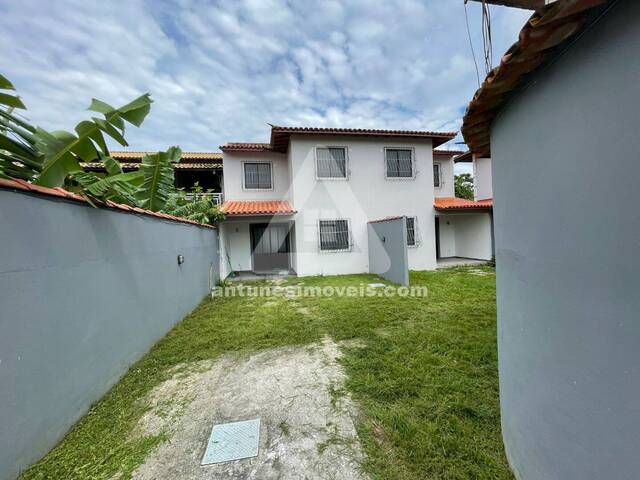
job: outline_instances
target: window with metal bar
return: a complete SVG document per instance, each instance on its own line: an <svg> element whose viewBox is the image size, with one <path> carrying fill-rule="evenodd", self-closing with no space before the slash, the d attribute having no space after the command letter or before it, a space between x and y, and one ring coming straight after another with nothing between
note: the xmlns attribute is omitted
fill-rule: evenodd
<svg viewBox="0 0 640 480"><path fill-rule="evenodd" d="M320 250L325 251L347 250L350 248L349 237L349 229L348 220L319 220Z"/></svg>
<svg viewBox="0 0 640 480"><path fill-rule="evenodd" d="M417 221L415 217L406 217L407 239L407 246L416 246L417 244L416 225Z"/></svg>
<svg viewBox="0 0 640 480"><path fill-rule="evenodd" d="M265 162L246 162L244 165L244 188L249 189L271 189L272 187L271 163Z"/></svg>
<svg viewBox="0 0 640 480"><path fill-rule="evenodd" d="M441 165L439 164L435 164L434 162L433 169L434 187L440 187L441 185Z"/></svg>
<svg viewBox="0 0 640 480"><path fill-rule="evenodd" d="M411 178L414 176L413 167L413 151L410 149L385 149L386 163L386 174L387 178Z"/></svg>
<svg viewBox="0 0 640 480"><path fill-rule="evenodd" d="M316 170L318 178L347 178L346 157L346 148L342 147L318 147L316 150Z"/></svg>

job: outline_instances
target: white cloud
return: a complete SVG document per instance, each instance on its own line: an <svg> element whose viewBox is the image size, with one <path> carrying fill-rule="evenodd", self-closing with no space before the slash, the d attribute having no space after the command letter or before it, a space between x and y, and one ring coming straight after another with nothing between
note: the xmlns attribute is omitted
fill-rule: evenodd
<svg viewBox="0 0 640 480"><path fill-rule="evenodd" d="M448 0L372 2L361 0L347 2L327 1L314 4L281 0L249 0L214 3L203 0L141 0L100 2L64 0L55 2L7 2L3 4L0 71L13 81L29 107L28 118L48 129L70 129L89 114L85 109L94 96L117 106L148 90L155 100L150 116L141 129L130 129L126 134L133 149L161 149L177 143L185 150L213 150L226 141L268 141L268 124L458 130L462 111L476 87L474 65L469 50L462 3ZM495 59L514 41L526 14L516 10L493 9ZM468 5L476 50L480 50L478 5Z"/></svg>

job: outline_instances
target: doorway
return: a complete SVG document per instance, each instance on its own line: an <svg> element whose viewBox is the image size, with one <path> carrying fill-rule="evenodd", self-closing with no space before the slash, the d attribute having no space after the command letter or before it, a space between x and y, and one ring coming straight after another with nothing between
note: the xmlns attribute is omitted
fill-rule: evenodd
<svg viewBox="0 0 640 480"><path fill-rule="evenodd" d="M250 229L251 245L253 268L254 272L270 272L290 269L290 244L289 225L280 223L270 224L251 224Z"/></svg>
<svg viewBox="0 0 640 480"><path fill-rule="evenodd" d="M440 245L440 232L439 217L435 216L435 237L436 255L436 259L437 259L441 258Z"/></svg>

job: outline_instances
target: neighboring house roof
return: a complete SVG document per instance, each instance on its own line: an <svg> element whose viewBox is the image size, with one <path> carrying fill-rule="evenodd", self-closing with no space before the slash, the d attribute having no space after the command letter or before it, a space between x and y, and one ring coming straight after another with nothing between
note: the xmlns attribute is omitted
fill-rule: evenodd
<svg viewBox="0 0 640 480"><path fill-rule="evenodd" d="M462 153L454 158L454 163L465 162L472 162L473 160L473 153L469 150L467 151Z"/></svg>
<svg viewBox="0 0 640 480"><path fill-rule="evenodd" d="M581 33L587 26L591 24L608 4L612 4L616 0L560 0L541 9L532 15L520 32L518 41L504 54L499 65L489 73L469 104L465 114L461 130L465 140L471 151L482 156L490 156L490 128L494 119L509 98L509 94L521 86L536 72Z"/></svg>
<svg viewBox="0 0 640 480"><path fill-rule="evenodd" d="M195 163L192 161L196 160L200 163L217 163L223 160L222 153L218 152L182 152L180 163ZM145 155L157 153L152 151L109 151L112 157L120 161L128 160L132 162L140 162Z"/></svg>
<svg viewBox="0 0 640 480"><path fill-rule="evenodd" d="M246 201L226 200L220 209L228 216L242 216L265 215L290 215L296 213L288 201L279 200L267 201L256 201L252 200Z"/></svg>
<svg viewBox="0 0 640 480"><path fill-rule="evenodd" d="M460 150L434 150L433 153L436 156L457 156L465 153L464 151Z"/></svg>
<svg viewBox="0 0 640 480"><path fill-rule="evenodd" d="M492 209L493 203L493 199L475 201L454 197L436 197L434 200L434 206L436 210L456 210L479 209Z"/></svg>
<svg viewBox="0 0 640 480"><path fill-rule="evenodd" d="M179 163L174 164L174 168L180 170L201 170L222 169L222 152L182 152ZM110 151L111 156L115 159L121 162L121 167L125 170L134 170L138 168L144 156L148 154L152 154L157 152L133 151ZM80 164L84 169L92 171L104 171L104 165L100 162L88 162Z"/></svg>
<svg viewBox="0 0 640 480"><path fill-rule="evenodd" d="M443 132L423 131L368 129L341 128L297 127L291 127L271 126L271 138L269 143L229 143L219 147L223 152L228 151L272 151L280 153L286 153L288 148L290 136L294 134L323 135L334 135L376 137L407 138L427 138L432 139L434 148L452 139L456 136L457 132Z"/></svg>
<svg viewBox="0 0 640 480"><path fill-rule="evenodd" d="M267 151L273 151L270 144L266 143L258 143L236 142L231 142L219 147L223 152L230 151L256 151L260 152Z"/></svg>
<svg viewBox="0 0 640 480"><path fill-rule="evenodd" d="M99 201L92 198L91 203L84 197L78 194L70 192L61 188L50 188L31 184L25 181L16 179L11 180L0 178L0 188L4 189L15 190L46 196L59 198L74 201L88 205L94 205L99 208L105 208L124 212L144 215L172 221L182 223L193 225L205 228L216 228L215 226L204 224L168 214L152 211L117 203L110 201Z"/></svg>

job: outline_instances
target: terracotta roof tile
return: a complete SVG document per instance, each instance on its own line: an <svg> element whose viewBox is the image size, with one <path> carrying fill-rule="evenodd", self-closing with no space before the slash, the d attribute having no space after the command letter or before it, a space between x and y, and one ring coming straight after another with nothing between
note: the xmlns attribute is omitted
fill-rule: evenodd
<svg viewBox="0 0 640 480"><path fill-rule="evenodd" d="M493 199L475 201L454 197L436 197L434 200L434 206L436 210L455 210L478 209L492 209L493 203Z"/></svg>
<svg viewBox="0 0 640 480"><path fill-rule="evenodd" d="M273 150L283 153L287 151L290 135L295 134L334 135L406 138L431 138L434 147L442 144L454 138L458 132L442 132L428 131L406 130L372 129L346 128L297 127L272 126L270 145Z"/></svg>
<svg viewBox="0 0 640 480"><path fill-rule="evenodd" d="M273 150L270 144L266 143L259 143L237 142L231 142L226 144L219 147L223 152L232 151L259 151L257 152L266 151L271 151Z"/></svg>
<svg viewBox="0 0 640 480"><path fill-rule="evenodd" d="M201 162L219 162L222 158L222 153L218 152L182 152L180 163L192 163L193 159ZM109 151L112 157L118 160L128 160L138 162L140 162L145 155L157 153L152 151Z"/></svg>
<svg viewBox="0 0 640 480"><path fill-rule="evenodd" d="M296 213L288 201L277 200L273 201L244 201L226 200L222 206L222 211L227 215L238 216L261 215L290 215Z"/></svg>
<svg viewBox="0 0 640 480"><path fill-rule="evenodd" d="M59 187L53 188L44 187L28 183L22 180L16 179L11 180L0 178L0 188L37 193L44 196L55 197L73 200L79 203L90 205L88 200L80 195L63 189ZM215 229L215 226L200 223L171 215L152 211L113 202L114 201L104 201L92 200L93 204L100 208L112 209L130 213L135 212L142 215L163 218L180 223L184 223L201 227Z"/></svg>
<svg viewBox="0 0 640 480"><path fill-rule="evenodd" d="M216 163L210 162L212 163L178 163L173 165L174 169L179 170L217 170L222 169L222 162ZM80 164L83 169L91 171L105 171L104 163L99 162L81 162ZM139 168L140 164L139 162L121 162L120 164L123 170L134 170Z"/></svg>
<svg viewBox="0 0 640 480"><path fill-rule="evenodd" d="M464 117L463 125L461 130L465 140L471 151L482 156L490 156L490 127L493 120L508 98L510 93L523 84L529 76L555 55L556 51L573 39L595 18L600 9L616 0L561 0L542 8L532 15L520 32L519 39L502 57L500 65L489 73L469 104Z"/></svg>

